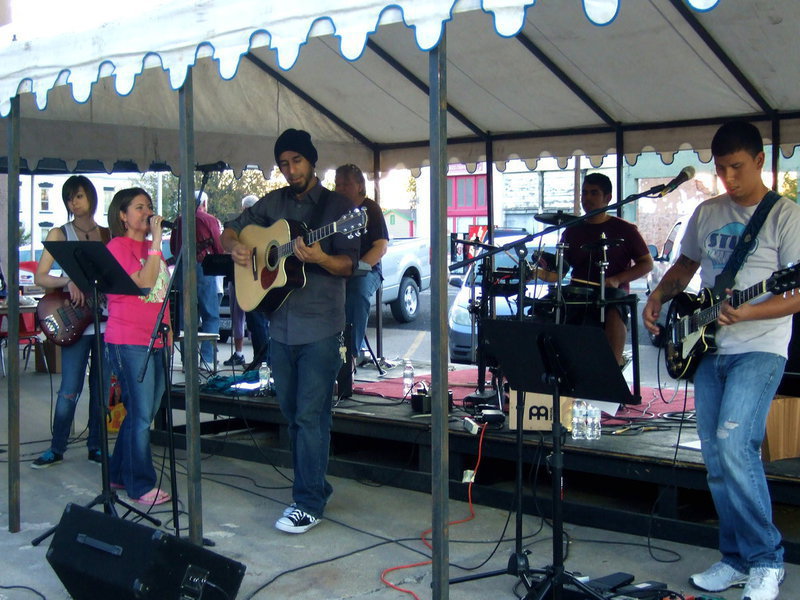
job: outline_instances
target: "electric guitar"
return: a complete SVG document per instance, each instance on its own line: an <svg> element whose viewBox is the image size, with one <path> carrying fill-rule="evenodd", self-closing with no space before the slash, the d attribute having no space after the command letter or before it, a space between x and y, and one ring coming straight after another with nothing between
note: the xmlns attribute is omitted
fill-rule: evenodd
<svg viewBox="0 0 800 600"><path fill-rule="evenodd" d="M76 306L71 301L69 293L62 291L55 291L47 294L40 299L36 309L37 316L43 333L52 342L60 346L69 346L78 340L86 329L93 321L92 299L87 297L84 306Z"/></svg>
<svg viewBox="0 0 800 600"><path fill-rule="evenodd" d="M281 219L268 227L249 225L243 228L239 235L240 242L252 248L249 266L234 265L234 273L236 300L244 311L259 310L270 314L280 307L291 292L304 286L306 281L303 262L294 255L295 241L298 236L302 236L306 244L310 245L336 233L341 233L350 238L358 236L367 223L367 214L364 208L355 208L333 223L309 232L305 225L297 221Z"/></svg>
<svg viewBox="0 0 800 600"><path fill-rule="evenodd" d="M734 290L729 297L717 295L711 288L705 288L696 295L684 292L675 297L671 302L666 316L666 345L665 352L666 368L670 376L676 379L691 379L703 354L716 351L715 333L716 329L716 320L720 315L723 302L727 300L734 309L767 293L779 294L800 287L798 275L800 264L774 272L769 278L753 285L742 291Z"/></svg>

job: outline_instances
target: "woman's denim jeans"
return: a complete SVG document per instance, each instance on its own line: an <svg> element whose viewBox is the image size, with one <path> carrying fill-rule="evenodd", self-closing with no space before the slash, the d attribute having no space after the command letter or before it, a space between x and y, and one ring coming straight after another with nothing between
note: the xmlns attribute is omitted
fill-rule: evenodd
<svg viewBox="0 0 800 600"><path fill-rule="evenodd" d="M89 376L89 410L87 446L89 450L99 450L101 443L100 429L103 412L101 406L107 405L110 385L110 369L105 356L104 344L101 339L101 359L103 363L103 374L104 380L101 386L102 400L98 399L97 378L100 362L97 360L94 335L83 335L73 344L61 347L61 360L62 372L53 421L53 436L50 448L52 452L63 455L67 448L68 440L77 404L83 390L87 364L91 355L91 364Z"/></svg>
<svg viewBox="0 0 800 600"><path fill-rule="evenodd" d="M136 345L121 345L108 343L106 348L112 368L120 383L123 403L127 414L120 428L109 466L110 482L124 485L128 495L132 498L138 498L147 493L156 486L156 475L152 462L150 443L150 426L159 408L165 389L165 375L162 366L164 348L156 349L151 356L144 379L140 384L137 379L147 353L147 347Z"/></svg>

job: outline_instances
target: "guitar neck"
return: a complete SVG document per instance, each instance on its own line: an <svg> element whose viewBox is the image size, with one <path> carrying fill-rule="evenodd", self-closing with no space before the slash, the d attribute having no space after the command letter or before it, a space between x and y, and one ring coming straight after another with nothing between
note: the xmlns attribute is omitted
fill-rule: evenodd
<svg viewBox="0 0 800 600"><path fill-rule="evenodd" d="M767 281L761 281L743 290L734 290L730 297L726 298L732 307L736 308L768 292ZM716 320L719 316L721 312L723 301L720 301L707 308L700 311L693 316L693 329L696 330Z"/></svg>
<svg viewBox="0 0 800 600"><path fill-rule="evenodd" d="M336 233L337 231L336 223L332 223L312 231L304 236L304 243L307 245L311 245ZM296 239L293 239L288 242L279 246L278 247L279 258L284 258L294 254Z"/></svg>

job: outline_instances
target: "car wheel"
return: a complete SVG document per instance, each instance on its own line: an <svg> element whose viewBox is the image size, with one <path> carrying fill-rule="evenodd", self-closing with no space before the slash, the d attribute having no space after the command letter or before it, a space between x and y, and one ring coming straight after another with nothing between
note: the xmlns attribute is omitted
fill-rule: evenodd
<svg viewBox="0 0 800 600"><path fill-rule="evenodd" d="M403 323L407 323L415 320L418 314L419 306L419 289L415 281L411 278L404 276L400 282L397 299L390 303L391 312L396 321Z"/></svg>

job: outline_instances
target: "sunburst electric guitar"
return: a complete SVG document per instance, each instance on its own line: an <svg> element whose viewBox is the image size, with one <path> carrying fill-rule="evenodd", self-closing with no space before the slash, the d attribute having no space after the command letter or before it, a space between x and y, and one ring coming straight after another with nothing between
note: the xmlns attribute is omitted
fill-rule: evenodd
<svg viewBox="0 0 800 600"><path fill-rule="evenodd" d="M304 224L293 220L280 220L268 227L249 225L243 228L239 234L239 241L252 248L249 266L234 265L235 288L237 301L244 311L257 310L270 313L279 308L293 290L301 288L305 285L304 263L294 256L295 239L301 235L308 246L336 233L340 233L350 238L360 235L361 230L367 226L367 214L364 208L355 208L333 223L309 232Z"/></svg>
<svg viewBox="0 0 800 600"><path fill-rule="evenodd" d="M737 307L767 293L780 294L800 287L800 264L774 272L768 279L755 284L744 290L734 290L729 297L717 295L709 288L704 288L699 294L681 293L672 300L667 313L666 322L667 339L665 353L666 367L670 376L676 379L691 379L703 354L716 351L715 333L716 329L716 320L720 314L723 302L727 300L733 308Z"/></svg>

